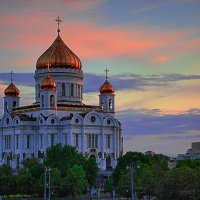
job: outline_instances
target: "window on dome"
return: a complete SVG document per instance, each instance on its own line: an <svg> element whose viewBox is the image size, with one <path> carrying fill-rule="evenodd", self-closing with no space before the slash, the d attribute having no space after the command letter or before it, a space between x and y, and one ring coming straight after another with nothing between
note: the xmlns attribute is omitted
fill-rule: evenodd
<svg viewBox="0 0 200 200"><path fill-rule="evenodd" d="M82 93L83 87L81 85L81 100L83 98Z"/></svg>
<svg viewBox="0 0 200 200"><path fill-rule="evenodd" d="M103 99L101 99L101 106L103 110L104 108L104 106Z"/></svg>
<svg viewBox="0 0 200 200"><path fill-rule="evenodd" d="M78 95L79 99L81 95L80 92L80 85L78 85Z"/></svg>
<svg viewBox="0 0 200 200"><path fill-rule="evenodd" d="M109 110L113 109L112 108L112 99L110 99L109 102Z"/></svg>
<svg viewBox="0 0 200 200"><path fill-rule="evenodd" d="M74 95L74 86L75 85L71 84L71 94L72 98Z"/></svg>
<svg viewBox="0 0 200 200"><path fill-rule="evenodd" d="M66 90L65 83L62 83L62 96L66 96Z"/></svg>
<svg viewBox="0 0 200 200"><path fill-rule="evenodd" d="M16 107L17 104L15 100L13 103L13 108L17 108Z"/></svg>
<svg viewBox="0 0 200 200"><path fill-rule="evenodd" d="M52 94L50 97L50 106L54 106L55 102L54 101L54 96Z"/></svg>
<svg viewBox="0 0 200 200"><path fill-rule="evenodd" d="M44 107L44 98L43 94L41 98L42 100L42 107Z"/></svg>
<svg viewBox="0 0 200 200"><path fill-rule="evenodd" d="M9 124L9 118L6 118L6 123Z"/></svg>

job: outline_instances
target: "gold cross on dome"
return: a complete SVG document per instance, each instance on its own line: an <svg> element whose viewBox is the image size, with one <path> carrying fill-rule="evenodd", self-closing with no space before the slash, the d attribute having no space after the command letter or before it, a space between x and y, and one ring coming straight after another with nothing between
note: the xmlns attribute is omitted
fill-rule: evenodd
<svg viewBox="0 0 200 200"><path fill-rule="evenodd" d="M108 75L109 69L108 71L107 67L106 70L104 70L106 73L106 81L108 77Z"/></svg>
<svg viewBox="0 0 200 200"><path fill-rule="evenodd" d="M55 20L57 23L58 27L57 31L59 36L60 28L60 24L62 21L59 16L58 16L56 20Z"/></svg>
<svg viewBox="0 0 200 200"><path fill-rule="evenodd" d="M11 82L12 84L14 72L11 70L10 74Z"/></svg>
<svg viewBox="0 0 200 200"><path fill-rule="evenodd" d="M46 65L48 70L48 73L50 73L50 68L51 64L47 63Z"/></svg>

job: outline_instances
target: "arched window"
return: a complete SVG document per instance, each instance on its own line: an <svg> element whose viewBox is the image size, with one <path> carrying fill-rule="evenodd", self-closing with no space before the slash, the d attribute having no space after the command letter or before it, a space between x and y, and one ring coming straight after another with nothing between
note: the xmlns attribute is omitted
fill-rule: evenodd
<svg viewBox="0 0 200 200"><path fill-rule="evenodd" d="M54 101L54 96L52 94L50 97L50 106L54 106L55 102Z"/></svg>
<svg viewBox="0 0 200 200"><path fill-rule="evenodd" d="M42 95L41 99L42 103L42 107L44 107L44 96Z"/></svg>
<svg viewBox="0 0 200 200"><path fill-rule="evenodd" d="M65 83L62 83L62 96L66 96L66 91L65 88L66 90Z"/></svg>
<svg viewBox="0 0 200 200"><path fill-rule="evenodd" d="M75 85L71 84L71 96L74 96L74 86Z"/></svg>
<svg viewBox="0 0 200 200"><path fill-rule="evenodd" d="M101 99L101 106L103 110L104 108L104 106L103 99Z"/></svg>
<svg viewBox="0 0 200 200"><path fill-rule="evenodd" d="M112 108L112 99L110 99L109 102L109 110L113 109Z"/></svg>
<svg viewBox="0 0 200 200"><path fill-rule="evenodd" d="M13 103L13 108L16 108L17 104L15 100Z"/></svg>
<svg viewBox="0 0 200 200"><path fill-rule="evenodd" d="M81 95L80 92L80 85L78 85L78 95L79 99Z"/></svg>

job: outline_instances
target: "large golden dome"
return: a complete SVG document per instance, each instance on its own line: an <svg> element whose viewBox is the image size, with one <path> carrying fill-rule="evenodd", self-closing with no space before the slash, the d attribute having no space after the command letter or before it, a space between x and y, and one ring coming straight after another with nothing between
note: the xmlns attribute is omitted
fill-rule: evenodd
<svg viewBox="0 0 200 200"><path fill-rule="evenodd" d="M5 96L18 96L19 94L19 89L11 82L9 86L6 88L4 92Z"/></svg>
<svg viewBox="0 0 200 200"><path fill-rule="evenodd" d="M42 69L47 68L47 62L50 66L50 68L66 68L81 69L82 66L81 63L80 59L71 51L63 41L60 36L59 34L51 46L41 55L37 61L36 65L36 69Z"/></svg>
<svg viewBox="0 0 200 200"><path fill-rule="evenodd" d="M101 94L113 94L115 91L114 87L107 81L109 80L106 80L102 86L101 86L99 90Z"/></svg>

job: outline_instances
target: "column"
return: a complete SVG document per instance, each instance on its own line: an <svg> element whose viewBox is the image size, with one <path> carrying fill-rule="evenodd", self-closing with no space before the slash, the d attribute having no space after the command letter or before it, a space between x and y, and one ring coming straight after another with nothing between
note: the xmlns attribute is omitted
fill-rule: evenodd
<svg viewBox="0 0 200 200"><path fill-rule="evenodd" d="M72 134L71 125L69 128L69 132L68 136L69 140L68 138L68 144L72 146L73 146L73 145L72 141L73 143Z"/></svg>
<svg viewBox="0 0 200 200"><path fill-rule="evenodd" d="M24 132L21 128L19 138L19 146L20 160L21 162L23 159L24 145Z"/></svg>
<svg viewBox="0 0 200 200"><path fill-rule="evenodd" d="M11 145L12 157L15 153L15 130L13 127L12 131L13 129L12 133L11 138ZM16 167L14 162L12 158L11 163L12 168L15 168Z"/></svg>
<svg viewBox="0 0 200 200"><path fill-rule="evenodd" d="M101 169L104 170L106 169L105 161L104 154L105 149L104 144L104 128L102 128L101 133L101 148L102 156L101 165Z"/></svg>
<svg viewBox="0 0 200 200"><path fill-rule="evenodd" d="M34 145L33 146L34 150L33 148L34 155L37 159L38 157L39 143L40 137L39 139L38 129L36 128L33 133L33 143Z"/></svg>
<svg viewBox="0 0 200 200"><path fill-rule="evenodd" d="M85 149L85 135L83 126L82 125L81 136L81 147L82 155L84 155Z"/></svg>

